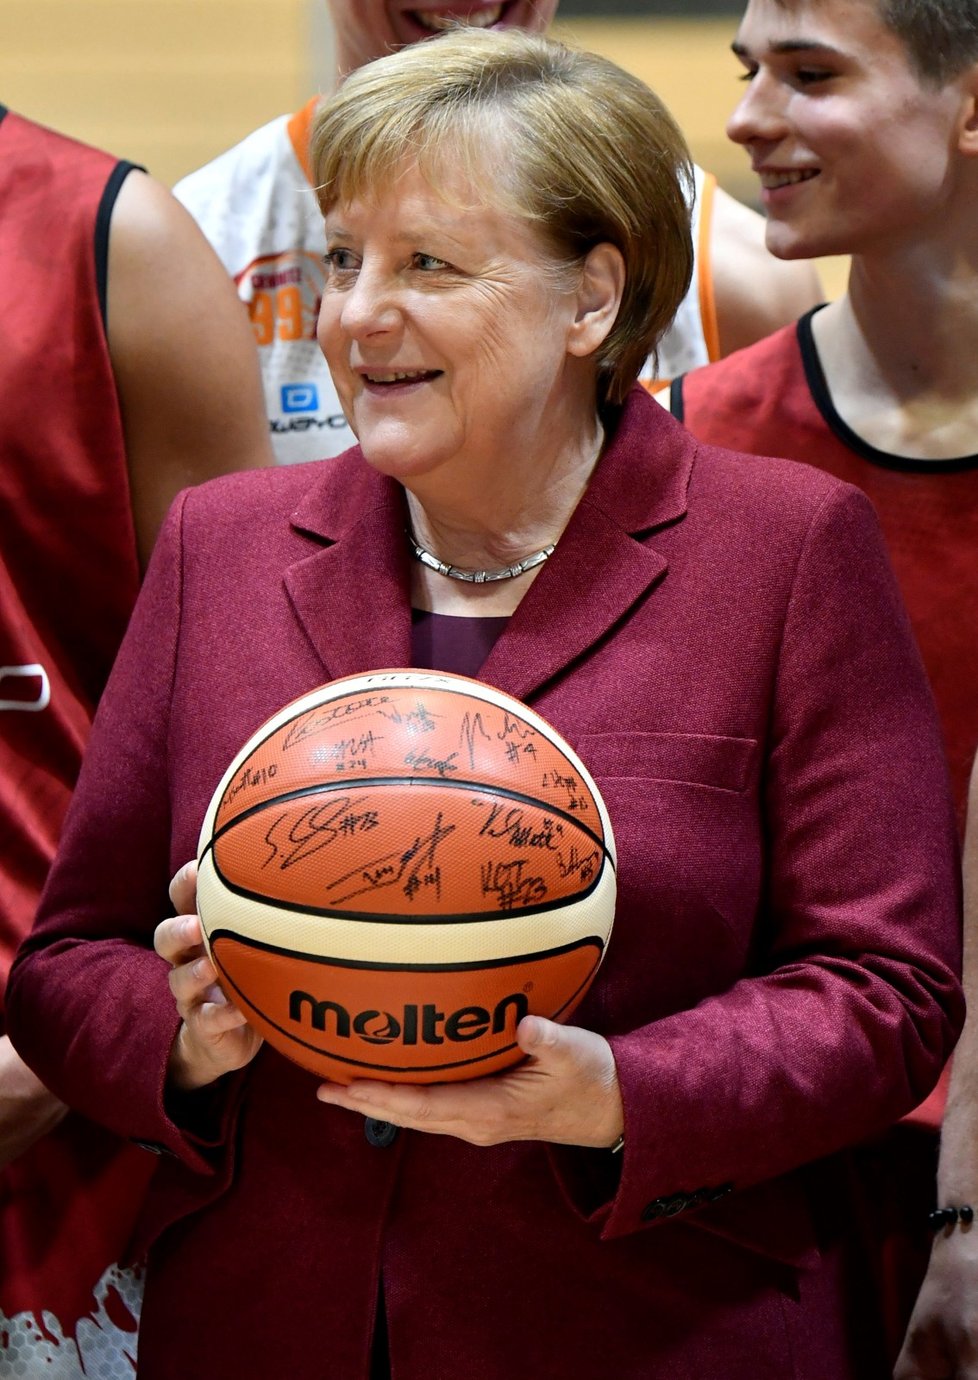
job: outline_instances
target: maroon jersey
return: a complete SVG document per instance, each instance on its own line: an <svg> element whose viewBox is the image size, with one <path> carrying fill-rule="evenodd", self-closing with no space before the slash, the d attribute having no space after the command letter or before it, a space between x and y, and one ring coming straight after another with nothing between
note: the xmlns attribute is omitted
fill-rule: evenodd
<svg viewBox="0 0 978 1380"><path fill-rule="evenodd" d="M760 455L781 456L807 462L861 488L874 503L930 679L941 718L959 817L963 823L970 769L978 747L978 454L944 460L914 460L878 451L850 430L833 406L814 345L810 312L797 323L718 363L691 373L673 384L673 410L696 435L709 442Z"/></svg>
<svg viewBox="0 0 978 1380"><path fill-rule="evenodd" d="M109 222L118 189L133 167L0 109L0 261L3 265L0 456L0 989L4 986L13 951L30 926L77 774L92 716L135 599L139 577L120 412L107 345L105 318ZM0 1359L27 1364L24 1374L81 1375L81 1357L87 1352L86 1374L124 1375L138 1301L131 1278L109 1269L123 1247L151 1158L76 1117L72 1117L0 1174Z"/></svg>
<svg viewBox="0 0 978 1380"><path fill-rule="evenodd" d="M0 508L3 536L0 551L0 783L0 977L5 981L13 950L30 926L79 766L92 715L136 597L138 576L122 427L104 324L109 219L117 191L131 167L7 112L0 120L0 261L4 264L3 341L0 359L3 416L0 431Z"/></svg>

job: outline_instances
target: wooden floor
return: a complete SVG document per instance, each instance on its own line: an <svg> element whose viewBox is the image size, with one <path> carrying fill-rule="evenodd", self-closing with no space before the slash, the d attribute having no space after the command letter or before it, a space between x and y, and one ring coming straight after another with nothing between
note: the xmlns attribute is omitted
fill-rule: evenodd
<svg viewBox="0 0 978 1380"><path fill-rule="evenodd" d="M0 0L0 101L29 116L144 165L168 185L275 115L295 109L327 82L331 66L331 38L323 0ZM728 49L736 28L736 19L671 20L650 18L604 21L576 19L556 27L563 38L606 55L646 81L662 96L682 125L698 163L716 173L724 188L750 203L756 192L745 154L724 138L724 122L739 97L738 66ZM831 296L841 287L844 260L819 264Z"/></svg>

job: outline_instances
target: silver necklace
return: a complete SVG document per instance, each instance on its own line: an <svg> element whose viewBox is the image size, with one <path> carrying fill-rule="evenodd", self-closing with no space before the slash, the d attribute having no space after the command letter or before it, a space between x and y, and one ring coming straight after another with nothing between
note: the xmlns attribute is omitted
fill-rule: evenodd
<svg viewBox="0 0 978 1380"><path fill-rule="evenodd" d="M443 562L418 543L410 529L406 529L406 535L413 557L423 565L441 575L454 580L478 584L515 578L545 562L555 551L555 542L511 565L493 570L467 570Z"/></svg>

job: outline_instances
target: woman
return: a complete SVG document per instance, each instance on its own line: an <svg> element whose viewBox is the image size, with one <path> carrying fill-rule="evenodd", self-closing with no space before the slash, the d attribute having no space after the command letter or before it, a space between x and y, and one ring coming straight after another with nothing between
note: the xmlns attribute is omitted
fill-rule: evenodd
<svg viewBox="0 0 978 1380"><path fill-rule="evenodd" d="M644 86L605 62L526 35L465 32L388 57L356 73L322 110L316 146L329 258L319 337L361 446L329 464L234 477L184 495L173 509L108 695L38 926L16 967L9 1004L13 1037L59 1095L162 1155L138 1245L150 1249L139 1375L357 1376L415 1376L865 1380L883 1372L866 1313L852 1330L843 1300L857 1301L843 1149L912 1107L934 1082L961 1023L954 829L931 704L868 505L856 492L802 466L753 460L697 444L632 382L684 293L691 255L683 191L689 161L675 125ZM216 988L192 912L166 920L166 879L193 851L205 805L234 750L279 705L326 678L410 662L473 673L530 702L571 740L597 779L613 816L619 855L619 909L606 963L571 1028L528 1016L518 1034L528 1061L510 1074L453 1087L326 1086L263 1047ZM180 911L192 907L186 875L174 889ZM177 1324L196 1302L199 1326Z"/></svg>

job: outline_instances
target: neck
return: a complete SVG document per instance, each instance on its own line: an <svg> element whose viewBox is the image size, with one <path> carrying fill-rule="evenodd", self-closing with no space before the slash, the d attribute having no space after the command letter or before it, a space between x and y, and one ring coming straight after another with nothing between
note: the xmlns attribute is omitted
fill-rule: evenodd
<svg viewBox="0 0 978 1380"><path fill-rule="evenodd" d="M815 316L812 329L833 404L844 419L862 438L885 452L914 458L950 458L975 453L974 429L978 419L978 391L975 386L973 361L978 350L978 251L972 259L965 252L942 257L929 245L927 251L882 262L869 256L854 256L846 293Z"/></svg>
<svg viewBox="0 0 978 1380"><path fill-rule="evenodd" d="M584 491L600 455L604 437L600 424L595 417L586 441L574 446L560 464L540 465L531 484L479 486L469 482L458 502L447 501L445 497L409 490L407 497L411 529L417 542L438 561L469 571L494 571L517 564L557 543ZM541 560L513 578L495 581L465 582L447 577L418 560L412 561L412 602L418 607L451 614L509 615L546 563Z"/></svg>
<svg viewBox="0 0 978 1380"><path fill-rule="evenodd" d="M584 435L550 459L527 456L521 466L498 467L503 481L478 484L467 472L447 490L440 475L436 483L412 482L407 495L412 530L418 542L439 560L469 570L495 569L513 564L557 541L574 511L596 465L604 439L603 429L595 416Z"/></svg>

